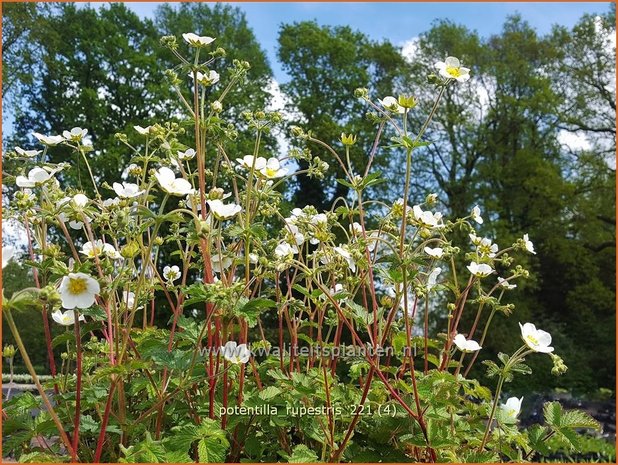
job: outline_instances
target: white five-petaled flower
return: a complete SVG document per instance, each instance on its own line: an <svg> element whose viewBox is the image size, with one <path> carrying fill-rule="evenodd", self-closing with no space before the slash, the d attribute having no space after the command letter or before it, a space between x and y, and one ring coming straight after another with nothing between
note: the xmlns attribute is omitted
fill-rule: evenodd
<svg viewBox="0 0 618 465"><path fill-rule="evenodd" d="M139 190L139 186L137 184L125 182L120 183L114 182L113 184L113 188L118 197L123 198L131 198L136 197L140 195L145 191Z"/></svg>
<svg viewBox="0 0 618 465"><path fill-rule="evenodd" d="M479 206L477 204L473 209L471 215L472 219L478 223L478 224L482 224L483 223L483 219L481 215L481 211Z"/></svg>
<svg viewBox="0 0 618 465"><path fill-rule="evenodd" d="M481 264L472 261L466 268L475 276L480 277L484 277L488 276L495 271L489 265L481 263Z"/></svg>
<svg viewBox="0 0 618 465"><path fill-rule="evenodd" d="M287 169L281 167L278 159L273 157L268 159L265 166L261 170L260 168L260 173L268 179L272 179L284 176L287 174Z"/></svg>
<svg viewBox="0 0 618 465"><path fill-rule="evenodd" d="M140 135L149 135L153 129L152 126L143 127L138 125L135 125L134 128Z"/></svg>
<svg viewBox="0 0 618 465"><path fill-rule="evenodd" d="M466 82L470 77L469 73L470 69L461 66L459 59L452 57L447 57L443 63L442 61L435 63L435 66L441 76L447 79L454 79L460 82Z"/></svg>
<svg viewBox="0 0 618 465"><path fill-rule="evenodd" d="M100 290L100 286L97 280L86 274L80 272L78 273L70 273L62 279L59 290L61 296L62 306L67 309L79 308L84 309L92 306L95 302L95 295L99 294Z"/></svg>
<svg viewBox="0 0 618 465"><path fill-rule="evenodd" d="M356 272L356 265L349 251L340 246L332 248L334 251L344 258L347 263L349 268L352 272Z"/></svg>
<svg viewBox="0 0 618 465"><path fill-rule="evenodd" d="M463 334L457 334L453 341L459 350L463 352L473 352L478 351L482 348L479 343L473 340L467 340Z"/></svg>
<svg viewBox="0 0 618 465"><path fill-rule="evenodd" d="M207 73L204 73L197 71L194 76L194 72L189 72L189 77L196 78L197 82L203 85L208 86L216 84L220 79L220 74L213 70L211 70Z"/></svg>
<svg viewBox="0 0 618 465"><path fill-rule="evenodd" d="M523 401L523 397L519 398L515 397L510 397L506 402L500 406L503 421L508 423L512 423L516 422L521 409L521 406Z"/></svg>
<svg viewBox="0 0 618 465"><path fill-rule="evenodd" d="M177 151L177 153L178 159L182 161L191 159L195 157L196 153L194 149L190 148L184 151Z"/></svg>
<svg viewBox="0 0 618 465"><path fill-rule="evenodd" d="M66 139L62 136L58 135L54 136L48 136L41 134L37 132L32 133L39 141L40 142L44 144L44 145L53 146L57 145L65 140Z"/></svg>
<svg viewBox="0 0 618 465"><path fill-rule="evenodd" d="M533 254L537 254L536 253L534 249L534 246L532 242L529 238L529 236L528 234L524 234L523 239L525 246L526 250L531 253Z"/></svg>
<svg viewBox="0 0 618 465"><path fill-rule="evenodd" d="M551 335L547 332L536 328L534 324L528 323L523 324L519 323L520 325L522 339L529 348L536 352L545 353L550 353L554 351L554 348L550 346L552 339Z"/></svg>
<svg viewBox="0 0 618 465"><path fill-rule="evenodd" d="M179 267L175 265L171 266L165 266L163 270L163 277L170 283L172 283L178 279L181 275Z"/></svg>
<svg viewBox="0 0 618 465"><path fill-rule="evenodd" d="M247 363L251 356L251 352L246 344L242 344L238 345L235 341L228 341L225 345L221 347L221 352L226 360L232 363L237 364L242 364Z"/></svg>
<svg viewBox="0 0 618 465"><path fill-rule="evenodd" d="M206 201L209 206L211 211L216 218L220 220L231 218L237 214L242 210L241 206L234 203L224 204L221 200L218 199L214 200L208 200Z"/></svg>
<svg viewBox="0 0 618 465"><path fill-rule="evenodd" d="M25 150L17 146L16 145L15 150L15 151L18 155L29 158L32 158L41 153L41 151L35 150Z"/></svg>
<svg viewBox="0 0 618 465"><path fill-rule="evenodd" d="M425 247L424 250L428 255L434 258L438 258L438 259L442 257L444 253L443 248L437 247L435 248Z"/></svg>
<svg viewBox="0 0 618 465"><path fill-rule="evenodd" d="M266 167L267 161L264 157L255 157L251 155L247 155L242 158L237 158L236 161L240 164L238 165L250 170L252 167L256 170L261 170Z"/></svg>
<svg viewBox="0 0 618 465"><path fill-rule="evenodd" d="M441 267L436 267L436 268L432 270L427 279L427 289L430 290L436 285L438 276L439 276L442 271Z"/></svg>
<svg viewBox="0 0 618 465"><path fill-rule="evenodd" d="M122 296L122 302L128 309L132 309L135 303L135 293L130 291L123 291Z"/></svg>
<svg viewBox="0 0 618 465"><path fill-rule="evenodd" d="M442 214L438 212L434 213L430 211L423 211L419 205L413 205L413 213L416 220L423 226L430 228L439 227L439 222L442 218Z"/></svg>
<svg viewBox="0 0 618 465"><path fill-rule="evenodd" d="M202 47L208 45L216 39L211 37L205 36L200 36L194 33L183 33L182 36L185 41L189 44L196 47Z"/></svg>
<svg viewBox="0 0 618 465"><path fill-rule="evenodd" d="M15 248L12 246L3 246L2 249L2 268L5 268L11 259L14 257L15 253Z"/></svg>
<svg viewBox="0 0 618 465"><path fill-rule="evenodd" d="M154 174L161 187L167 193L178 196L184 196L192 192L193 189L189 181L182 178L176 178L174 172L170 169L166 167L162 167Z"/></svg>
<svg viewBox="0 0 618 465"><path fill-rule="evenodd" d="M28 172L28 177L22 176L16 176L16 186L23 188L31 188L42 184L46 182L53 177L53 174L44 169L39 167L35 167Z"/></svg>
<svg viewBox="0 0 618 465"><path fill-rule="evenodd" d="M498 285L501 287L505 289L511 290L517 287L517 285L515 284L510 284L508 280L501 277L499 277L497 278L498 282Z"/></svg>
<svg viewBox="0 0 618 465"><path fill-rule="evenodd" d="M115 249L113 245L105 243L101 240L96 240L94 243L90 242L86 242L82 247L80 252L90 258L98 257L104 254L108 257L114 259L121 259L122 257L119 252Z"/></svg>
<svg viewBox="0 0 618 465"><path fill-rule="evenodd" d="M230 257L225 256L218 253L211 254L211 266L213 271L219 273L228 268L232 265L233 261Z"/></svg>
<svg viewBox="0 0 618 465"><path fill-rule="evenodd" d="M293 255L298 253L298 247L292 246L286 242L280 242L276 247L274 253L279 258L291 258Z"/></svg>
<svg viewBox="0 0 618 465"><path fill-rule="evenodd" d="M382 105L384 107L391 112L403 114L405 112L405 108L403 106L399 105L398 101L395 97L391 96L388 96L379 101Z"/></svg>
<svg viewBox="0 0 618 465"><path fill-rule="evenodd" d="M75 127L68 131L63 131L63 136L67 141L80 142L87 135L88 131L87 129L83 129L79 127Z"/></svg>
<svg viewBox="0 0 618 465"><path fill-rule="evenodd" d="M74 310L67 310L63 312L60 310L55 310L51 315L53 320L57 323L63 326L69 326L75 324L75 317ZM85 317L83 315L79 315L79 321L85 321Z"/></svg>

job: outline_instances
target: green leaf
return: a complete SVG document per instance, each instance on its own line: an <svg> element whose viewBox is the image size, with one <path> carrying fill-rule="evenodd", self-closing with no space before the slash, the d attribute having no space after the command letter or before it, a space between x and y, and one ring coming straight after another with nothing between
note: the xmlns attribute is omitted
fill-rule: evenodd
<svg viewBox="0 0 618 465"><path fill-rule="evenodd" d="M306 445L301 444L293 447L292 455L288 457L288 463L316 463L318 460L317 454L313 451L309 449Z"/></svg>
<svg viewBox="0 0 618 465"><path fill-rule="evenodd" d="M269 386L259 392L259 397L263 400L268 400L273 398L279 395L282 391L278 387L274 386Z"/></svg>
<svg viewBox="0 0 618 465"><path fill-rule="evenodd" d="M258 318L261 312L267 309L276 307L276 302L266 298L256 298L249 300L245 298L241 298L234 312L238 316L244 318L250 328L254 327L257 324Z"/></svg>

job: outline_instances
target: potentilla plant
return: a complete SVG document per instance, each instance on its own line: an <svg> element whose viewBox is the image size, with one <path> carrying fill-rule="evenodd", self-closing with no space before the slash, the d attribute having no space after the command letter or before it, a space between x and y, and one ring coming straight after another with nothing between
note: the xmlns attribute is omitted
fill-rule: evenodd
<svg viewBox="0 0 618 465"><path fill-rule="evenodd" d="M298 126L291 129L300 146L281 158L266 152L262 140L283 118L276 112L244 112L226 121L226 96L245 79L250 64L236 60L229 69L215 69L225 50L213 47L216 39L187 32L181 39L190 46L191 56L181 55L176 37L164 37L161 43L176 55L180 65L165 73L185 109L184 119L167 122L146 121L132 133L115 135L134 156L119 180L99 179L89 166L94 150L86 129L74 128L59 135L34 134L43 147L28 150L17 147L6 156L21 161L22 172L4 178L18 187L5 214L22 223L28 238L27 261L36 285L3 298L3 314L39 394L18 394L3 404L4 452L22 461L122 462L325 461L526 461L546 451L546 439L556 437L571 448L579 446L575 429L599 427L583 412L565 411L556 402L545 405L545 424L523 430L517 423L525 398L501 398L504 383L531 371L525 363L527 356L551 356L556 375L567 369L551 345L551 336L528 321L521 324L522 346L511 355L500 353L497 361L485 361L488 376L498 379L494 393L468 374L484 344L495 314L514 312L506 297L528 273L517 261L521 255L536 253L527 234L504 249L474 229L485 220L477 205L466 218L450 218L436 210L437 194L429 193L424 204L410 205L410 184L417 150L427 144L424 135L446 89L469 80L471 72L452 56L437 64L429 82L436 90L436 100L421 128L410 127L408 115L417 107L413 95L385 96L374 101L365 88L356 90L355 96L365 101L377 126L375 142L364 167L351 164L349 153L357 136L345 133L334 147ZM287 180L299 176L322 177L329 167L314 151L325 153L342 169L350 193L324 212L308 206L287 211L284 194ZM376 152L384 143L403 151L407 165L402 198L390 205L369 196L368 189L383 180L371 167ZM52 380L40 382L21 338L12 314L29 311L45 331ZM71 164L50 164L46 156L58 146L68 147L87 166L95 195L88 198L79 186L64 186L63 174ZM255 134L253 153L230 153L227 149L240 130ZM467 247L454 246L453 235L462 231L471 238ZM446 327L430 328L429 312L445 317ZM474 315L472 327L462 324L464 313ZM309 168L298 172L296 160L306 160ZM381 141L387 128L395 134L391 140Z"/></svg>

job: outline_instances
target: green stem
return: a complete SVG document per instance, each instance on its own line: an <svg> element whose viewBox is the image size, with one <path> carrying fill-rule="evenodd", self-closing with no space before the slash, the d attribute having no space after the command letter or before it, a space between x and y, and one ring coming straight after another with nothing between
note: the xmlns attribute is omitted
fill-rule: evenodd
<svg viewBox="0 0 618 465"><path fill-rule="evenodd" d="M53 421L57 428L62 441L67 449L73 461L77 460L76 453L64 429L62 424L43 388L35 371L11 314L11 310L5 306L3 312L10 330L15 340L25 365L36 386L39 393Z"/></svg>

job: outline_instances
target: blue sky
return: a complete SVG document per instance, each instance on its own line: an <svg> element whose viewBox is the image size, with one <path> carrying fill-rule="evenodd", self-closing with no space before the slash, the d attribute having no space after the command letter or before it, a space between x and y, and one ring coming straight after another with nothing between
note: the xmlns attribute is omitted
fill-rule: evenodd
<svg viewBox="0 0 618 465"><path fill-rule="evenodd" d="M449 19L477 31L484 36L499 32L506 17L511 14L518 13L541 33L549 32L553 24L573 26L584 13L603 13L609 9L609 2L563 2L555 3L543 2L535 3L505 2L435 3L405 3L371 2L366 3L346 2L282 2L231 2L245 12L249 23L263 47L267 52L276 79L281 82L286 82L286 77L276 60L277 35L280 24L298 21L315 19L319 24L330 25L349 25L376 40L387 39L399 45L427 30L435 19ZM128 6L141 16L152 17L158 3L140 2L126 2ZM208 31L194 31L204 33Z"/></svg>

